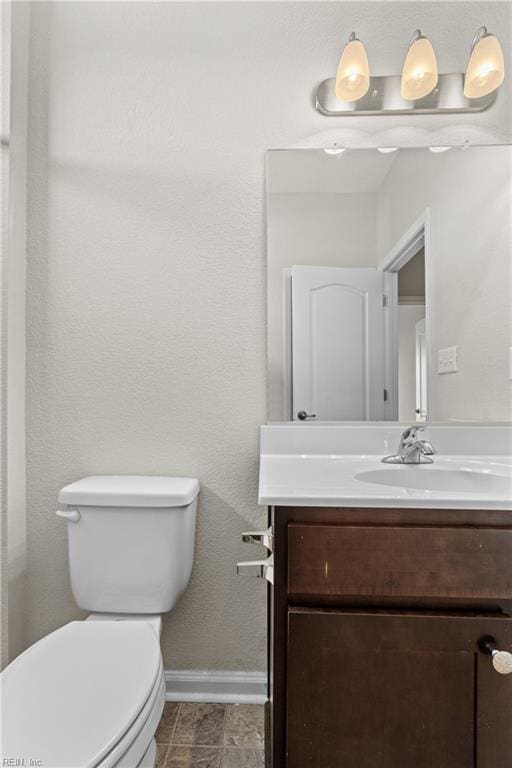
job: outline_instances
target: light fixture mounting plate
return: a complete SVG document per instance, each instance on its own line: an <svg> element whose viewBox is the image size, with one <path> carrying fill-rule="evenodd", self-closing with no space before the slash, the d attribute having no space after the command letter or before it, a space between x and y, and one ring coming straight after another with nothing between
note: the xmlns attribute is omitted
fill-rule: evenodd
<svg viewBox="0 0 512 768"><path fill-rule="evenodd" d="M464 96L464 75L460 73L439 75L437 86L430 94L416 101L408 101L402 98L400 92L401 76L385 76L371 77L368 92L356 102L344 102L337 99L335 93L335 78L328 78L319 84L316 95L316 109L323 115L336 117L347 116L432 114L465 113L481 112L489 108L496 101L496 91L480 98L470 99Z"/></svg>

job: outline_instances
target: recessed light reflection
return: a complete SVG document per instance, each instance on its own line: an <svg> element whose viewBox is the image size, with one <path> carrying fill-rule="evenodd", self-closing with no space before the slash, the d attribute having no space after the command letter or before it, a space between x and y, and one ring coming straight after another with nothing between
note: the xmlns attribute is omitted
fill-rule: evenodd
<svg viewBox="0 0 512 768"><path fill-rule="evenodd" d="M392 153L398 150L398 147L378 147L378 152L382 153L383 154L387 154Z"/></svg>
<svg viewBox="0 0 512 768"><path fill-rule="evenodd" d="M429 151L435 154L442 153L448 151L453 147L450 146L429 146Z"/></svg>

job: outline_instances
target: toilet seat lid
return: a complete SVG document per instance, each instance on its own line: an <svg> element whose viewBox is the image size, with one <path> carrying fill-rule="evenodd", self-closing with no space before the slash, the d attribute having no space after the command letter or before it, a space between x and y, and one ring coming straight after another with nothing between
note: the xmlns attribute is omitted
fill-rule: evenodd
<svg viewBox="0 0 512 768"><path fill-rule="evenodd" d="M162 672L159 640L152 627L143 621L71 622L42 639L14 660L1 675L2 712L1 716L2 756L25 757L25 765L30 765L30 760L41 760L40 765L67 768L96 766L126 734L144 706Z"/></svg>

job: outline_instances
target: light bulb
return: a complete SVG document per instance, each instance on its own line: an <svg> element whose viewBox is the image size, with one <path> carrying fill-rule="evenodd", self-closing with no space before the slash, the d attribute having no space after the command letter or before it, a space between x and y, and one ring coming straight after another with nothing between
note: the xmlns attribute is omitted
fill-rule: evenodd
<svg viewBox="0 0 512 768"><path fill-rule="evenodd" d="M450 150L452 146L430 146L429 149L430 152L436 154L442 153Z"/></svg>
<svg viewBox="0 0 512 768"><path fill-rule="evenodd" d="M338 147L332 147L330 148L324 148L324 152L329 155L334 156L340 155L346 151L346 148Z"/></svg>
<svg viewBox="0 0 512 768"><path fill-rule="evenodd" d="M385 154L392 153L398 150L398 147L380 147L378 148L377 149L379 153Z"/></svg>
<svg viewBox="0 0 512 768"><path fill-rule="evenodd" d="M472 44L470 56L466 70L464 82L464 95L468 98L476 98L484 96L497 89L504 80L504 62L502 50L498 39L493 35L488 33L486 28L482 27L477 32Z"/></svg>
<svg viewBox="0 0 512 768"><path fill-rule="evenodd" d="M342 101L356 101L363 97L367 92L369 87L369 66L366 51L362 42L356 38L353 32L343 50L338 67L335 85L335 90L336 98Z"/></svg>
<svg viewBox="0 0 512 768"><path fill-rule="evenodd" d="M429 39L421 35L420 29L416 31L411 41L403 66L401 81L401 97L407 100L419 100L431 92L437 84L438 78L437 62L434 50Z"/></svg>

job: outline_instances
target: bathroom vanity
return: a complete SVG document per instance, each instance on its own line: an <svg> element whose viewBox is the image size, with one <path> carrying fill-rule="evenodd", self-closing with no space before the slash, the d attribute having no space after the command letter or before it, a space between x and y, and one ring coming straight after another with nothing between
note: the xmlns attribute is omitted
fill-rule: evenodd
<svg viewBox="0 0 512 768"><path fill-rule="evenodd" d="M269 531L244 537L262 543L269 551L265 560L240 565L240 569L269 579L270 766L280 768L512 768L512 513L510 347L510 176L511 147L360 148L269 150L267 159L267 413L271 423L261 431L259 502L269 509Z"/></svg>
<svg viewBox="0 0 512 768"><path fill-rule="evenodd" d="M261 573L272 578L269 606L270 646L271 751L273 768L471 768L508 768L512 763L512 643L512 514L508 428L428 426L428 438L438 451L433 465L385 466L379 459L396 448L403 425L309 425L285 424L261 428L260 502L268 505L272 535L270 560Z"/></svg>

